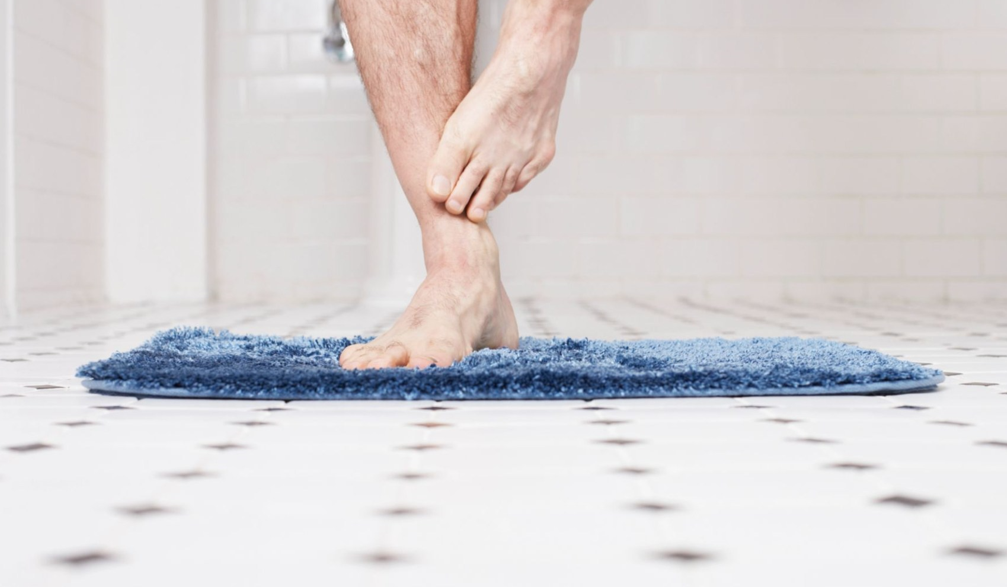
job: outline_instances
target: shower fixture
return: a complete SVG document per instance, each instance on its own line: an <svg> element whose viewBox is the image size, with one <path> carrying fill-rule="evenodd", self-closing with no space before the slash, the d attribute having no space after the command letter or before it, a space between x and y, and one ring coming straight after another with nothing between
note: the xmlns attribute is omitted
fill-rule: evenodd
<svg viewBox="0 0 1007 587"><path fill-rule="evenodd" d="M352 62L354 59L354 50L347 31L346 25L342 18L340 8L337 0L333 0L331 6L329 13L329 30L323 39L323 45L325 52L332 60L343 63Z"/></svg>

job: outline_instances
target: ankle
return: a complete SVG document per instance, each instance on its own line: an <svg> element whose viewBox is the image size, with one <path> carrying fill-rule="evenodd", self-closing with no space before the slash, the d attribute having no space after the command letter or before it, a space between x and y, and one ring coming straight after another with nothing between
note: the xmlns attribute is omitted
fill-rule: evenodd
<svg viewBox="0 0 1007 587"><path fill-rule="evenodd" d="M425 230L423 236L424 259L428 274L447 273L476 276L486 274L497 276L499 272L499 251L496 241L487 225L472 223L465 219L450 219L459 220L440 230Z"/></svg>

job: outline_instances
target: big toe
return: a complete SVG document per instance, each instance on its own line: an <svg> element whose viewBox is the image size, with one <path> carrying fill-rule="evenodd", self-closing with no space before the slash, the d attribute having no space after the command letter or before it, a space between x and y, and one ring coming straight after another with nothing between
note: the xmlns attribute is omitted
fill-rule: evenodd
<svg viewBox="0 0 1007 587"><path fill-rule="evenodd" d="M366 344L358 344L356 345L351 345L345 348L340 355L339 360L340 366L345 369L355 369L360 368L365 365L378 354L378 350Z"/></svg>
<svg viewBox="0 0 1007 587"><path fill-rule="evenodd" d="M409 359L409 352L402 344L396 343L392 343L386 347L383 351L372 357L364 367L370 369L405 366Z"/></svg>

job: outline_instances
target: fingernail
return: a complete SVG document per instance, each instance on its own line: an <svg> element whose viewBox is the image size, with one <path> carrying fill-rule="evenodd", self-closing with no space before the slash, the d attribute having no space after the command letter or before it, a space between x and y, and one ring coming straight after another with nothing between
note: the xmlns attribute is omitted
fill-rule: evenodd
<svg viewBox="0 0 1007 587"><path fill-rule="evenodd" d="M449 200L446 204L447 209L453 213L460 213L463 207L460 203L454 200Z"/></svg>
<svg viewBox="0 0 1007 587"><path fill-rule="evenodd" d="M471 212L472 217L477 220L481 220L486 217L486 213L484 209L480 208L474 208Z"/></svg>
<svg viewBox="0 0 1007 587"><path fill-rule="evenodd" d="M451 182L444 175L436 175L432 182L433 191L440 196L449 196L451 189Z"/></svg>

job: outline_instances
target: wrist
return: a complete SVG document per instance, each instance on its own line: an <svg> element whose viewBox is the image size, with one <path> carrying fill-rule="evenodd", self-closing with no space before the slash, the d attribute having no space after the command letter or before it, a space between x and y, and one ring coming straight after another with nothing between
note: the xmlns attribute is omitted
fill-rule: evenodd
<svg viewBox="0 0 1007 587"><path fill-rule="evenodd" d="M501 33L506 33L511 27L517 27L526 31L535 30L543 30L543 32L561 32L579 28L590 0L512 0L506 5Z"/></svg>
<svg viewBox="0 0 1007 587"><path fill-rule="evenodd" d="M592 0L524 0L524 1L543 6L552 13L560 17L569 17L578 19L582 18Z"/></svg>

